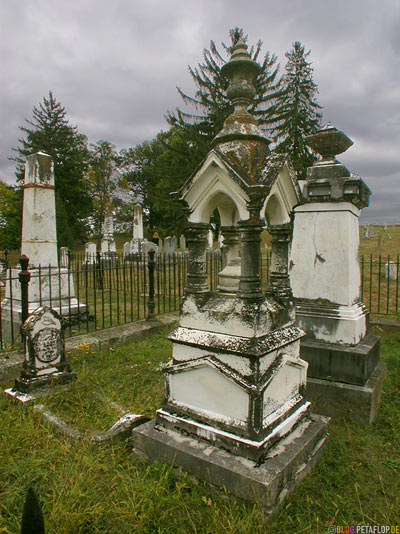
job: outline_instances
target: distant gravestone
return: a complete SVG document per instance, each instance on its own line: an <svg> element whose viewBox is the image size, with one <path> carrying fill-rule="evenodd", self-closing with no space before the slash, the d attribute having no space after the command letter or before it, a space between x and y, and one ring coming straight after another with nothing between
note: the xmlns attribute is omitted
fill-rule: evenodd
<svg viewBox="0 0 400 534"><path fill-rule="evenodd" d="M164 254L171 254L175 253L177 244L177 241L175 236L169 237L171 236L167 237L166 237L164 241Z"/></svg>
<svg viewBox="0 0 400 534"><path fill-rule="evenodd" d="M25 357L20 377L15 380L15 384L12 391L16 397L20 393L30 393L45 386L65 383L76 378L75 372L71 371L70 364L65 354L64 333L61 317L56 311L47 306L41 306L30 315L21 328L21 332L24 337L24 347Z"/></svg>
<svg viewBox="0 0 400 534"><path fill-rule="evenodd" d="M365 239L368 239L369 237L369 228L368 226L364 226L363 229L363 236L361 236Z"/></svg>
<svg viewBox="0 0 400 534"><path fill-rule="evenodd" d="M131 242L125 242L123 246L123 255L124 259L129 256L130 256L131 252Z"/></svg>
<svg viewBox="0 0 400 534"><path fill-rule="evenodd" d="M370 225L369 226L369 235L371 238L374 237L374 226Z"/></svg>
<svg viewBox="0 0 400 534"><path fill-rule="evenodd" d="M397 272L397 264L394 262L391 261L385 264L385 275L386 279L390 278L392 280L397 280L398 273Z"/></svg>
<svg viewBox="0 0 400 534"><path fill-rule="evenodd" d="M186 248L186 239L184 235L182 234L181 234L179 242L179 247L181 252L185 252Z"/></svg>
<svg viewBox="0 0 400 534"><path fill-rule="evenodd" d="M159 250L158 246L155 243L151 242L146 239L142 242L142 254L144 254L146 258L147 258L149 250L153 249L156 253L156 255L159 251Z"/></svg>
<svg viewBox="0 0 400 534"><path fill-rule="evenodd" d="M59 264L61 268L68 268L69 260L68 262L69 248L67 247L60 247L59 260Z"/></svg>
<svg viewBox="0 0 400 534"><path fill-rule="evenodd" d="M94 264L96 260L96 256L97 248L96 243L91 242L87 242L85 245L85 263L92 264Z"/></svg>

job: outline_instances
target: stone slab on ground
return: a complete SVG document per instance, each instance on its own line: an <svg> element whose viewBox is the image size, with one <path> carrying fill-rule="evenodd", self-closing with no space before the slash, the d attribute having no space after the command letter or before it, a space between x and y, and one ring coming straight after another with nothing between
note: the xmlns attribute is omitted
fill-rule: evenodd
<svg viewBox="0 0 400 534"><path fill-rule="evenodd" d="M379 361L380 343L380 338L376 336L368 335L361 342L354 346L347 345L336 343L329 343L312 339L302 339L301 344L300 355L303 360L307 361L309 365L307 375L309 377L364 386Z"/></svg>
<svg viewBox="0 0 400 534"><path fill-rule="evenodd" d="M152 334L164 327L176 323L178 319L178 312L158 316L153 320L149 321L145 320L141 320L110 328L72 337L66 339L65 344L66 351L72 351L77 350L79 346L90 344L91 350L100 351L136 340ZM24 354L15 352L0 353L0 383L17 377L20 373L21 367L24 360Z"/></svg>
<svg viewBox="0 0 400 534"><path fill-rule="evenodd" d="M331 417L345 417L360 423L365 424L371 423L375 417L378 404L386 372L386 363L379 362L365 385L361 386L308 377L305 398L312 403L313 411L320 414Z"/></svg>
<svg viewBox="0 0 400 534"><path fill-rule="evenodd" d="M154 420L137 427L132 433L134 453L150 462L163 462L179 467L213 486L224 488L231 494L242 499L257 503L264 508L267 515L271 515L279 506L288 493L306 476L317 461L326 443L328 418L313 414L310 418L304 420L286 437L270 450L266 461L260 465L242 457L236 456L212 445L208 442L195 439L177 432L156 427Z"/></svg>

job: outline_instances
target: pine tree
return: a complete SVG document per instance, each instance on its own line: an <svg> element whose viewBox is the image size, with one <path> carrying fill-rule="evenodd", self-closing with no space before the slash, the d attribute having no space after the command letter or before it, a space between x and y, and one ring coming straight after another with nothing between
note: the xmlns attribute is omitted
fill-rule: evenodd
<svg viewBox="0 0 400 534"><path fill-rule="evenodd" d="M306 52L300 42L296 41L291 51L285 54L288 60L285 68L286 72L283 78L283 91L279 98L278 111L278 124L273 130L273 140L277 142L276 151L281 153L285 152L289 154L296 172L299 179L305 178L306 168L312 164L315 158L305 143L305 136L315 133L320 126L321 114L318 110L323 108L316 102L315 97L318 92L317 86L313 80L313 69L307 59L311 51Z"/></svg>
<svg viewBox="0 0 400 534"><path fill-rule="evenodd" d="M88 160L89 154L86 137L78 132L77 127L70 126L66 116L65 108L58 102L50 90L48 98L43 97L43 102L33 108L32 120L26 119L27 126L20 126L20 130L25 133L25 138L18 139L20 146L16 149L17 155L14 159L17 164L16 175L19 182L23 182L26 156L41 150L53 157L54 164L58 245L71 246L76 240L85 236L87 227L87 218L91 211L92 205L86 189L84 176L88 166Z"/></svg>
<svg viewBox="0 0 400 534"><path fill-rule="evenodd" d="M186 94L178 87L178 91L185 104L193 106L198 110L197 114L187 112L177 109L175 113L168 112L166 118L169 124L182 132L189 146L193 162L192 169L198 164L208 151L211 140L222 128L224 120L232 111L232 107L226 96L228 81L220 72L221 67L229 60L233 46L240 40L248 41L243 29L237 27L228 31L231 42L229 46L222 42L225 58L218 50L214 41L210 41L210 50L204 48L203 55L203 62L198 64L196 68L189 67L189 72L197 88L193 97ZM275 112L276 102L280 92L280 80L278 76L279 67L276 56L267 52L261 64L261 71L255 81L257 94L249 111L253 114L258 121L260 126L269 131L275 121ZM251 47L249 51L251 58L257 61L261 53L262 41L259 40L255 47Z"/></svg>

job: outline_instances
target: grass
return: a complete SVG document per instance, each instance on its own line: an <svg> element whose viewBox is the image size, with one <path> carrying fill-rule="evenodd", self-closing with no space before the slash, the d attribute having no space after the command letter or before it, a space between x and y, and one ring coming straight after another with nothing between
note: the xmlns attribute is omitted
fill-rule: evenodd
<svg viewBox="0 0 400 534"><path fill-rule="evenodd" d="M0 399L0 533L10 534L19 532L23 502L28 485L33 485L43 505L47 534L63 534L200 533L246 534L255 532L272 533L326 533L328 524L400 524L400 334L395 332L383 339L381 357L389 366L377 418L372 425L361 425L340 420L333 421L330 426L330 439L321 460L313 471L296 489L270 524L264 525L262 512L257 505L247 504L210 491L208 487L184 474L178 475L167 465L148 465L133 457L128 444L94 446L85 438L80 444L54 433L31 408L12 405L3 395ZM95 355L88 346L82 346L74 355L73 365L79 378L69 391L47 399L47 407L81 430L85 430L88 434L108 428L118 417L106 401L110 399L132 411L153 416L162 399L163 387L160 365L171 357L171 346L165 338L167 331L140 342Z"/></svg>

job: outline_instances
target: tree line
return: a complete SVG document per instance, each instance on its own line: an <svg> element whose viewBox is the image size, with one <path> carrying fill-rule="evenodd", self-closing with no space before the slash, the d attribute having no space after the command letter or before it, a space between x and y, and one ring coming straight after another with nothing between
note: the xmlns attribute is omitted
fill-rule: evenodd
<svg viewBox="0 0 400 534"><path fill-rule="evenodd" d="M177 88L185 107L165 114L169 130L159 132L152 140L118 151L113 144L103 139L89 146L87 138L68 122L66 109L58 102L51 91L38 106L33 108L32 118L19 128L23 134L15 151L17 184L11 187L0 181L0 248L18 248L20 241L23 179L26 156L40 150L52 156L54 163L58 244L62 246L70 246L86 240L89 236L100 237L104 215L109 212L113 213L117 229L130 231L133 218L133 204L138 197L143 205L144 222L148 231L168 234L177 233L183 229L185 218L180 205L169 193L179 189L205 157L212 141L233 109L226 95L228 81L221 73L221 67L229 59L233 46L240 40L248 41L241 27L229 31L229 44L222 43L221 51L212 40L209 49L203 50L203 60L194 68L188 67L195 86L194 95L189 95ZM252 58L261 65L261 70L255 81L256 95L250 109L269 139L273 150L288 153L299 179L304 178L306 169L316 158L304 143L305 136L315 132L320 126L321 108L316 99L318 90L313 78L313 69L308 59L310 54L301 43L296 41L287 53L284 73L280 75L276 56L267 51L262 57L262 40L248 49Z"/></svg>

